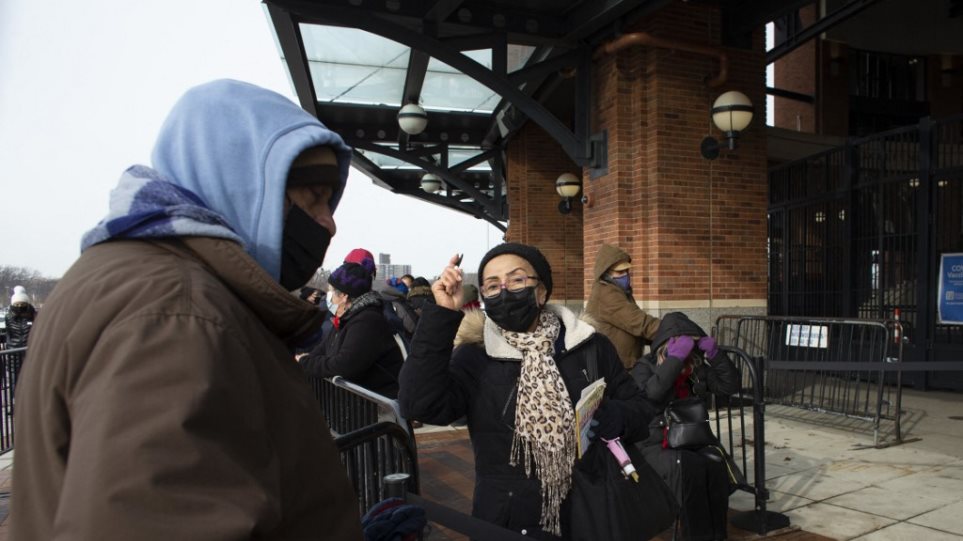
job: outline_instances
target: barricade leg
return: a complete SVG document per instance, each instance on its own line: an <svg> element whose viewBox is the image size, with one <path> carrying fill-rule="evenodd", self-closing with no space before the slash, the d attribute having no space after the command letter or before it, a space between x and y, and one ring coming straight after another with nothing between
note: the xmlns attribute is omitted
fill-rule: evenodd
<svg viewBox="0 0 963 541"><path fill-rule="evenodd" d="M737 527L749 531L755 531L760 535L764 535L770 531L788 527L790 523L789 518L783 514L767 510L768 491L766 487L764 414L765 402L763 396L765 367L763 357L754 357L753 362L757 379L753 388L754 397L753 412L754 454L754 477L755 499L754 510L738 514L731 519L731 523Z"/></svg>
<svg viewBox="0 0 963 541"><path fill-rule="evenodd" d="M406 473L395 473L384 476L385 496L391 498L399 498L403 500L407 500L408 482L411 476Z"/></svg>

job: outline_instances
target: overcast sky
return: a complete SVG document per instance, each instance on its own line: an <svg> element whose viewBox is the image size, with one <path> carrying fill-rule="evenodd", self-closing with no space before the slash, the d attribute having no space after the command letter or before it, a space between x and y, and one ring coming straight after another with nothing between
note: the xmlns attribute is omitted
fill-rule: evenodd
<svg viewBox="0 0 963 541"><path fill-rule="evenodd" d="M267 16L258 0L108 0L70 1L0 0L0 212L0 265L31 267L52 278L62 275L78 256L80 236L106 214L109 194L124 168L135 163L147 164L154 139L170 107L187 88L216 78L240 78L295 98L277 50ZM324 266L334 268L351 248L360 247L392 254L392 263L413 265L415 274L436 275L453 252L465 252L464 268L473 270L488 247L501 241L501 232L481 220L380 189L362 174L354 170L336 216L338 229Z"/></svg>

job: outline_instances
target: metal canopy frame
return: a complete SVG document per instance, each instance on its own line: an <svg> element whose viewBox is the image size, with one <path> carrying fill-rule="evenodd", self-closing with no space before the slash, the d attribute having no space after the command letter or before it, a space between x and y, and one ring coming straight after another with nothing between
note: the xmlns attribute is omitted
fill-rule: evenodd
<svg viewBox="0 0 963 541"><path fill-rule="evenodd" d="M814 4L817 0L722 0L723 16L723 43L730 46L743 47L751 47L751 33L759 27L784 17L791 16L804 7ZM766 54L766 64L771 64L815 37L856 15L877 2L879 0L851 0L844 5L819 19L812 24L789 36L785 42L778 44Z"/></svg>
<svg viewBox="0 0 963 541"><path fill-rule="evenodd" d="M504 229L508 218L505 190L505 146L530 119L559 143L574 164L589 169L592 178L604 173L607 161L606 134L591 134L592 55L598 44L619 34L624 26L667 5L669 0L339 0L265 0L299 103L356 148L354 163L382 187L474 215ZM358 29L402 45L409 50L403 83L387 101L393 105L345 103L329 96L320 101L314 86L301 24ZM427 130L413 137L397 128L395 103L419 103L433 62L439 61L497 96L498 102L492 111L485 101L484 112L430 110ZM766 23L799 9L814 0L720 0L725 45L747 47L753 31ZM878 0L851 0L847 5L770 52L770 58L776 58L813 36L862 10ZM420 190L419 175L430 171L445 180L444 194L426 194ZM449 164L448 149L457 145L471 146L481 152L469 163ZM508 67L508 50L519 45L535 47L523 65ZM363 155L372 151L407 164L408 169L388 170ZM483 49L491 51L490 68L464 53ZM468 168L487 160L491 171L481 172Z"/></svg>
<svg viewBox="0 0 963 541"><path fill-rule="evenodd" d="M783 43L777 45L766 54L766 65L773 63L815 37L829 30L859 13L877 2L879 0L852 0L833 12L822 17L810 25L793 34L789 35Z"/></svg>
<svg viewBox="0 0 963 541"><path fill-rule="evenodd" d="M592 168L606 163L605 137L591 134L591 56L597 44L619 30L623 23L659 9L670 0L528 0L520 3L503 0L391 0L373 3L366 0L265 0L299 103L355 148L353 164L384 188L473 215L504 230L508 217L505 193L505 144L531 119L555 139L576 165ZM410 48L403 86L398 90L402 103L419 103L432 57L484 86L500 98L492 113L430 111L428 128L414 137L398 129L395 106L320 101L313 85L309 63L300 27L301 23L360 29ZM509 72L508 45L536 46L524 66ZM429 194L420 189L420 174L433 173L445 180L445 193ZM479 149L481 154L457 164L448 163L448 149L457 144ZM408 169L386 170L364 154L374 152L412 166ZM461 52L480 49L491 49L491 70ZM563 95L575 103L559 103L559 88L567 88ZM487 161L491 171L468 170Z"/></svg>

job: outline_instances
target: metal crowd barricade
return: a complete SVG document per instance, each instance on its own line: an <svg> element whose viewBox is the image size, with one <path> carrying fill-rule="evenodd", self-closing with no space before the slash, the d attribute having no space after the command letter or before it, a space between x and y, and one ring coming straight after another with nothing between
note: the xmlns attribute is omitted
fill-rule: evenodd
<svg viewBox="0 0 963 541"><path fill-rule="evenodd" d="M893 421L893 438L897 444L902 441L900 422L901 389L902 329L899 322L891 321L836 318L819 318L723 315L716 320L715 334L720 343L734 346L745 351L752 357L759 357L765 360L764 398L767 403L792 406L819 412L836 414L872 422L873 446L886 445L882 440L881 420ZM887 382L886 372L894 372Z"/></svg>
<svg viewBox="0 0 963 541"><path fill-rule="evenodd" d="M714 405L715 431L722 444L746 477L745 482L739 483L737 489L754 495L754 510L735 514L730 521L739 528L764 535L768 532L789 526L790 522L786 515L767 510L768 491L766 485L765 438L765 401L763 397L764 377L761 358L751 358L744 350L721 344L720 351L727 354L739 371L743 383L735 394L723 397L713 396ZM751 407L751 416L748 421L751 426L751 434L747 430L746 406Z"/></svg>
<svg viewBox="0 0 963 541"><path fill-rule="evenodd" d="M0 348L0 454L4 454L12 450L14 446L14 393L17 380L27 348L6 348L4 343Z"/></svg>
<svg viewBox="0 0 963 541"><path fill-rule="evenodd" d="M408 474L406 490L417 494L420 489L416 444L413 431L410 425L401 415L396 401L383 396L336 376L330 379L311 378L315 392L339 450L341 458L358 497L359 510L362 515L373 505L389 496L384 477L396 474Z"/></svg>

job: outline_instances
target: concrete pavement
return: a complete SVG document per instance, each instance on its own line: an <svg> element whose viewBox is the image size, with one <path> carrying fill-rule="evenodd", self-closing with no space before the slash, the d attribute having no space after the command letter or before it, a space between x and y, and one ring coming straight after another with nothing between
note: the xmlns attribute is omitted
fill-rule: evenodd
<svg viewBox="0 0 963 541"><path fill-rule="evenodd" d="M771 405L766 411L767 487L771 493L768 509L788 514L792 525L807 531L842 540L856 539L864 541L963 539L963 394L903 390L903 430L905 443L879 449L871 447L873 436L868 422ZM739 510L751 510L754 502L749 494L739 492L730 499L730 507Z"/></svg>

